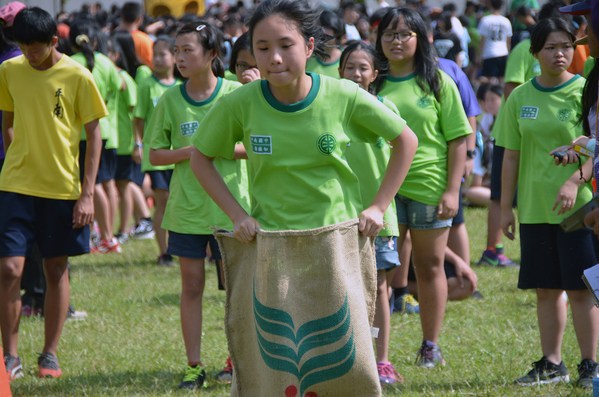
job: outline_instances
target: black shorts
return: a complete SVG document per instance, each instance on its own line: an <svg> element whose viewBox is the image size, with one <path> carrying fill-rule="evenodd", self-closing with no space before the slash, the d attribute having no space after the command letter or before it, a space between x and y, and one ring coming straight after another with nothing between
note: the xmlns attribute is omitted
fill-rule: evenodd
<svg viewBox="0 0 599 397"><path fill-rule="evenodd" d="M558 224L520 224L521 262L518 285L519 289L537 289L535 288L566 290L583 290L587 288L581 278L583 271L595 265L597 261L593 244L593 236L591 231L586 229L565 233Z"/></svg>
<svg viewBox="0 0 599 397"><path fill-rule="evenodd" d="M169 191L170 187L170 183L172 176L174 170L170 170L148 171L151 181L151 186L153 190L158 189Z"/></svg>
<svg viewBox="0 0 599 397"><path fill-rule="evenodd" d="M43 198L2 191L0 195L0 208L7 209L0 212L0 257L15 256L27 256L32 252L33 244L37 243L43 258L51 258L63 256L72 256L89 253L89 247L90 231L88 226L78 229L73 229L73 210L77 200L59 200Z"/></svg>
<svg viewBox="0 0 599 397"><path fill-rule="evenodd" d="M96 182L98 184L115 178L117 163L116 149L106 149L106 144L107 140L102 140L102 148L101 155ZM80 148L79 160L80 172L80 180L82 184L85 171L85 159L87 147L87 141L80 141Z"/></svg>
<svg viewBox="0 0 599 397"><path fill-rule="evenodd" d="M209 243L213 260L220 260L222 259L217 240L213 235L203 235L185 234L169 231L169 236L167 252L168 254L181 257L193 259L202 259L206 257L206 249Z"/></svg>
<svg viewBox="0 0 599 397"><path fill-rule="evenodd" d="M491 58L483 60L483 63L481 75L487 77L504 77L507 60L508 56L506 55L501 57Z"/></svg>
<svg viewBox="0 0 599 397"><path fill-rule="evenodd" d="M132 178L131 180L141 188L143 188L144 179L145 177L145 173L141 171L141 164L136 164L138 163L133 162L132 171Z"/></svg>
<svg viewBox="0 0 599 397"><path fill-rule="evenodd" d="M134 162L130 155L117 155L117 163L115 175L115 180L121 180L132 181L133 173L133 166Z"/></svg>

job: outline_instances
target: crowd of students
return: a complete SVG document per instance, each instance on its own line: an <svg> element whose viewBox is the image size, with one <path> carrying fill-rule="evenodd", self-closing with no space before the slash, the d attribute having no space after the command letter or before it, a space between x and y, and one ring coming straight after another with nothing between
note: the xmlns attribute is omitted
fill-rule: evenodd
<svg viewBox="0 0 599 397"><path fill-rule="evenodd" d="M308 230L360 217L360 231L374 240L377 267L376 364L382 386L403 381L388 357L391 312L419 314L423 333L416 364L428 368L446 364L438 343L447 300L482 299L471 263L468 236L463 214L464 201L489 208L487 247L477 264L501 267L519 266L503 254L502 235L514 239L515 223L512 207L518 205L521 245L519 289L536 289L542 358L517 383L523 385L569 380L559 349L566 322L566 290L581 351L577 384L588 388L597 373L596 351L599 334L599 314L579 275L597 262L599 241L588 229L565 234L557 224L592 198L593 159L583 162L570 142L595 135L598 71L593 62L599 51L591 26L587 44L576 45L591 15L590 0L568 5L557 0L546 3L540 11L536 1L512 2L510 15L502 16L503 0L469 3L460 18L453 3L438 11L417 0L398 1L395 8L383 1L375 12L351 1L343 1L337 11L316 9L306 1L266 0L249 8L216 2L201 19L196 15L148 17L137 2L104 12L98 4L53 19L46 11L14 2L0 9L4 26L0 40L0 104L5 154L0 181L0 297L0 324L5 365L11 381L23 375L17 344L19 319L26 307L19 296L23 270L35 247L44 259L46 340L39 361L39 377L59 377L62 373L55 353L69 306L68 257L89 252L118 253L129 238L157 238L159 265L173 265L177 256L182 276L181 321L188 362L180 388L200 388L206 376L201 360L202 299L207 255L222 269L222 256L210 226L229 228L241 242L251 242L258 227L267 230ZM231 380L235 364L229 359L218 379ZM566 151L558 169L549 154ZM219 289L225 287L219 271Z"/></svg>

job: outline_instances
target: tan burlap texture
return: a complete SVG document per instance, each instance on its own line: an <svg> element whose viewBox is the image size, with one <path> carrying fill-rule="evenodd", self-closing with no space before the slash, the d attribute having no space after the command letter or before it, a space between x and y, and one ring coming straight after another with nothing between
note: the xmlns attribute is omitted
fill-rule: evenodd
<svg viewBox="0 0 599 397"><path fill-rule="evenodd" d="M240 243L231 232L221 229L215 231L223 258L226 288L226 304L225 325L228 344L234 368L231 397L321 397L344 396L375 397L381 394L370 329L374 316L376 300L376 270L373 240L365 237L358 230L358 219L342 223L306 231L258 231L256 238L249 244Z"/></svg>

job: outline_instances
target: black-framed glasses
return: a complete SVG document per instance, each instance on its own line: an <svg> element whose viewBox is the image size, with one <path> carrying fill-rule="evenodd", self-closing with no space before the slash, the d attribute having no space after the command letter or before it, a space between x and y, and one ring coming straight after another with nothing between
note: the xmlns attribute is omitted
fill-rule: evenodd
<svg viewBox="0 0 599 397"><path fill-rule="evenodd" d="M417 36L418 35L414 32L383 32L382 37L381 35L382 41L389 43L392 42L397 38L401 43L406 42L412 38Z"/></svg>

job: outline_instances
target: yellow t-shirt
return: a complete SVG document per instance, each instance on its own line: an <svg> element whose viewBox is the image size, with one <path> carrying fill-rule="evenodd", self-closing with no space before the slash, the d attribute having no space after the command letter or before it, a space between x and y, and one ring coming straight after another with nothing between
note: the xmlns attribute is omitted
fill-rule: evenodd
<svg viewBox="0 0 599 397"><path fill-rule="evenodd" d="M65 55L49 70L41 71L32 68L24 56L18 56L2 63L0 67L0 110L14 112L14 138L6 154L5 162L0 177L0 190L44 198L66 200L77 200L81 193L78 162L80 137L82 125L109 115L90 72L85 68Z"/></svg>

